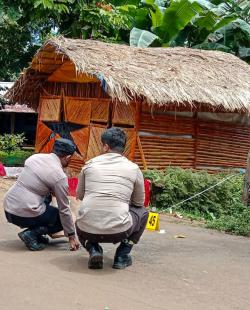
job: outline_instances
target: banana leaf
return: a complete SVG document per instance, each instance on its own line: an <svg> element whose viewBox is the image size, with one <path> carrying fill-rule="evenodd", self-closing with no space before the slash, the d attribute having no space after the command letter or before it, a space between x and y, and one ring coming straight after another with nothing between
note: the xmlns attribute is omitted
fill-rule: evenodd
<svg viewBox="0 0 250 310"><path fill-rule="evenodd" d="M204 42L202 43L191 47L196 49L213 50L217 50L225 52L230 52L231 50L230 48L222 44L216 43L206 42Z"/></svg>
<svg viewBox="0 0 250 310"><path fill-rule="evenodd" d="M190 0L180 0L176 1L172 1L170 5L166 10L162 19L162 23L159 27L155 27L154 30L155 34L159 36L164 43L164 45L170 44L171 40L173 40L186 25L199 13L203 11L204 7L196 1Z"/></svg>
<svg viewBox="0 0 250 310"><path fill-rule="evenodd" d="M131 31L130 34L130 46L143 47L149 47L155 40L159 40L159 37L152 33L148 31L139 29L134 27Z"/></svg>
<svg viewBox="0 0 250 310"><path fill-rule="evenodd" d="M244 47L240 46L239 49L239 54L240 58L245 58L250 57L250 47Z"/></svg>

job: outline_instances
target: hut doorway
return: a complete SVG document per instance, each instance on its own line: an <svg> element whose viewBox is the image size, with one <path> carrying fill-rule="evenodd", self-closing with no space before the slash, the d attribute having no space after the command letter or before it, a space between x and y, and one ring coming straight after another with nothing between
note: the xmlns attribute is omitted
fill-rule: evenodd
<svg viewBox="0 0 250 310"><path fill-rule="evenodd" d="M9 112L1 109L0 114L0 135L7 134L17 134L24 133L25 137L25 145L23 146L34 147L35 143L36 129L37 119L37 115L36 113L14 112Z"/></svg>

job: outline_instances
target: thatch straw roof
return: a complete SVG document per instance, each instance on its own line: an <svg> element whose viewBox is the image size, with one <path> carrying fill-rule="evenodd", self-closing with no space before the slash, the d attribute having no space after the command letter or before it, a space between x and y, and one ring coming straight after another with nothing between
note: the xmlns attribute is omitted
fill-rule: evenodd
<svg viewBox="0 0 250 310"><path fill-rule="evenodd" d="M78 75L84 74L88 77L92 77L92 82L100 80L111 98L119 101L128 102L135 96L140 98L149 103L161 105L168 104L195 106L197 103L215 108L220 107L226 110L250 111L250 66L233 55L215 51L209 51L184 48L138 48L122 45L110 44L91 40L69 39L62 37L57 37L49 40L39 49L33 60L31 65L20 77L7 96L14 102L21 101L29 105L37 105L37 96L43 83L61 66L66 62L73 64Z"/></svg>

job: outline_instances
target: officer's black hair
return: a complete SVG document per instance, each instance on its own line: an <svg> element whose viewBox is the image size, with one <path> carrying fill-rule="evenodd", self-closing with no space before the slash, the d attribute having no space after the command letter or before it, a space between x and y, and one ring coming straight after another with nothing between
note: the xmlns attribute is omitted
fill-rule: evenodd
<svg viewBox="0 0 250 310"><path fill-rule="evenodd" d="M126 135L124 131L120 128L114 127L108 128L110 129L105 130L101 137L101 140L103 144L107 144L110 147L111 151L115 151L121 153L121 154L124 152L126 144Z"/></svg>

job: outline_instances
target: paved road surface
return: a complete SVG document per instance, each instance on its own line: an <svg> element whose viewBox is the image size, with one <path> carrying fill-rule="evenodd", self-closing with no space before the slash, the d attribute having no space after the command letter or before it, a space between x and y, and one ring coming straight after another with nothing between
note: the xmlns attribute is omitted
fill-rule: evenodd
<svg viewBox="0 0 250 310"><path fill-rule="evenodd" d="M250 238L231 236L181 223L166 216L161 216L161 228L166 230L166 234L160 234L156 232L146 232L141 242L133 251L134 264L125 270L118 271L111 268L115 247L111 245L104 245L105 265L103 270L88 270L87 265L88 256L83 250L73 253L67 250L67 244L62 240L55 241L42 252L29 252L17 237L18 228L6 223L1 209L0 219L0 310L103 310L105 306L112 310L155 310L159 309L170 310L250 310ZM0 183L0 203L2 206L2 195L11 182ZM184 234L188 237L184 239L175 239L176 234Z"/></svg>

